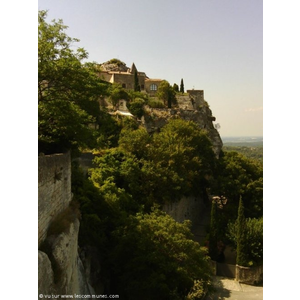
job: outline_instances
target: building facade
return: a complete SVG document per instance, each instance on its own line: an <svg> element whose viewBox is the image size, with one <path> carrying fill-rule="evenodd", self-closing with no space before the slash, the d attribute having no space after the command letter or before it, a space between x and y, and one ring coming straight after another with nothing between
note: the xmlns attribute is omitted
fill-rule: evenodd
<svg viewBox="0 0 300 300"><path fill-rule="evenodd" d="M134 63L133 63L131 68L126 67L126 65L119 62L119 64L114 63L110 63L111 61L108 62L101 65L101 69L102 69L99 73L100 78L107 82L114 83L118 83L124 88L129 90L133 90L135 86L135 73L137 73L138 80L141 91L147 92L150 96L155 95L161 82L164 80L160 79L152 79L147 76L145 72L139 72L136 67Z"/></svg>

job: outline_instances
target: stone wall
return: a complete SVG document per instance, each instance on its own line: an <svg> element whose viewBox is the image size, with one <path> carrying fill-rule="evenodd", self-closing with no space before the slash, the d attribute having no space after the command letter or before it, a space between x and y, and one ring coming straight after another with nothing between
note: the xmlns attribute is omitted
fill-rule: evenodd
<svg viewBox="0 0 300 300"><path fill-rule="evenodd" d="M178 94L177 93L176 98L178 105L179 108L189 110L194 110L196 106L195 107L195 102L193 100L190 96L191 95L184 95Z"/></svg>
<svg viewBox="0 0 300 300"><path fill-rule="evenodd" d="M263 281L263 266L253 267L245 267L237 265L236 266L236 280L237 280L242 283L249 284L261 284Z"/></svg>
<svg viewBox="0 0 300 300"><path fill-rule="evenodd" d="M102 80L112 83L113 83L113 75L111 73L103 71L103 72L100 73L99 76Z"/></svg>
<svg viewBox="0 0 300 300"><path fill-rule="evenodd" d="M121 84L124 88L129 89L134 89L134 74L130 73L120 72L114 72L112 75L112 80L111 78L110 82L115 82ZM143 73L138 73L138 79L141 89L143 90L145 86L145 74Z"/></svg>
<svg viewBox="0 0 300 300"><path fill-rule="evenodd" d="M198 107L203 105L205 103L204 96L204 91L202 90L187 90L187 92L194 101L194 104L197 109Z"/></svg>
<svg viewBox="0 0 300 300"><path fill-rule="evenodd" d="M48 228L52 220L62 211L68 207L72 199L71 188L71 163L70 153L58 154L53 155L39 156L38 161L38 246L46 237Z"/></svg>
<svg viewBox="0 0 300 300"><path fill-rule="evenodd" d="M161 79L146 79L144 83L145 83L145 90L150 96L154 96L156 94L157 90L159 87L162 81ZM150 87L153 83L154 84L158 87L157 88L156 90L151 90Z"/></svg>

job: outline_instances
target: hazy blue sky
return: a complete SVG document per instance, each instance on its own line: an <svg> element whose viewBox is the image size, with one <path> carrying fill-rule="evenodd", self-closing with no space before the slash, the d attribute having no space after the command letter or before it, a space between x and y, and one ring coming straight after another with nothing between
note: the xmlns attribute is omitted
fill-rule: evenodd
<svg viewBox="0 0 300 300"><path fill-rule="evenodd" d="M133 61L139 70L145 72L151 78L159 78L168 80L172 86L183 78L186 89L199 89L204 90L204 97L221 127L220 132L221 136L240 136L263 135L263 0L154 0L150 1L132 0L38 0L38 9L48 9L48 21L61 18L68 27L68 36L80 38L78 45L83 47L89 52L89 61L104 62L112 58L118 58L126 63L130 67Z"/></svg>

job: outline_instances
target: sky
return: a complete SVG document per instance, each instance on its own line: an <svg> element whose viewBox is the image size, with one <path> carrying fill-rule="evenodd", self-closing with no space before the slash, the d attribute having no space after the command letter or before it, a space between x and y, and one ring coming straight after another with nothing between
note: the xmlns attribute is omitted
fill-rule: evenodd
<svg viewBox="0 0 300 300"><path fill-rule="evenodd" d="M219 130L221 136L263 136L263 0L154 0L150 1L130 0L63 0L38 0L38 10L48 10L47 22L60 19L69 27L67 32L70 37L81 39L75 46L82 47L89 53L88 61L102 63L116 57L130 66L134 62L138 70L146 73L148 77L165 79L172 85L176 82L179 86L182 77L185 89L197 89L204 90L204 97L210 106L217 123L221 126Z"/></svg>

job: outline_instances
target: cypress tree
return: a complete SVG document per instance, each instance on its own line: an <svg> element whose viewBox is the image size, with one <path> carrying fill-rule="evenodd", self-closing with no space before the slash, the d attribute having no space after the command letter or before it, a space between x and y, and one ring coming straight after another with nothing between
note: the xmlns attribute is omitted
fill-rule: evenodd
<svg viewBox="0 0 300 300"><path fill-rule="evenodd" d="M216 209L216 205L215 201L212 201L211 214L210 222L209 241L209 256L210 256L212 260L217 260L218 254L217 241L218 243L217 236L217 219L216 215L217 211Z"/></svg>
<svg viewBox="0 0 300 300"><path fill-rule="evenodd" d="M184 86L183 79L181 79L180 88L180 92L183 93L184 93Z"/></svg>
<svg viewBox="0 0 300 300"><path fill-rule="evenodd" d="M238 210L237 227L237 256L236 263L239 265L243 266L247 266L248 262L247 257L247 252L246 227L246 219L244 213L244 208L243 203L241 195L240 197Z"/></svg>
<svg viewBox="0 0 300 300"><path fill-rule="evenodd" d="M134 91L136 91L140 92L141 90L139 82L138 77L137 71L135 69L134 76Z"/></svg>

